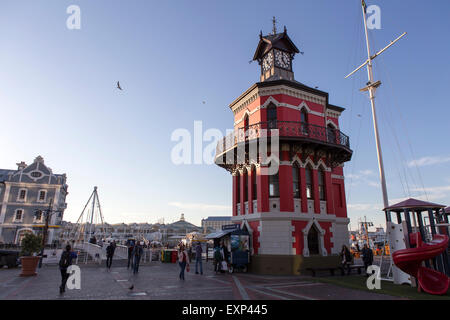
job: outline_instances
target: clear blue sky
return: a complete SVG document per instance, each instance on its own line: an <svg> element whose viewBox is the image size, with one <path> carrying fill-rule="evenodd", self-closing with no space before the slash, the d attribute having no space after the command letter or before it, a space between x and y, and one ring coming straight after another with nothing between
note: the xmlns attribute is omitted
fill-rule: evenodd
<svg viewBox="0 0 450 320"><path fill-rule="evenodd" d="M185 128L192 132L194 120L203 120L203 128L217 128L223 131L232 127L233 116L227 105L259 79L258 63L249 64L257 44L259 31L270 33L272 15L277 17L279 30L286 24L290 37L305 54L293 60L296 80L330 93L330 102L347 108L341 119L341 129L350 136L355 157L346 167L346 188L353 229L358 218L365 215L377 225L385 225L381 207L381 192L378 186L377 165L369 100L357 90L367 82L365 69L346 81L343 77L364 60L365 52L360 5L359 0L339 1L113 1L71 0L37 1L1 0L0 7L0 105L2 123L0 127L0 168L16 168L15 163L23 160L29 163L39 154L56 173L68 173L69 193L65 220L76 220L93 187L97 186L107 222L154 222L164 216L167 223L178 219L182 211L189 221L198 224L203 216L231 214L231 177L226 171L213 165L175 166L170 160L170 153L175 143L169 140L174 129ZM408 195L425 197L422 187L422 180L429 200L450 205L450 160L448 87L450 83L449 51L450 1L366 1L381 7L381 30L370 31L373 50L378 50L406 30L407 36L377 59L374 76L384 83L377 95L380 126L390 199L400 199ZM81 7L81 30L66 29L67 7L73 3ZM421 179L416 168L407 164L416 159ZM118 79L125 91L114 89Z"/></svg>

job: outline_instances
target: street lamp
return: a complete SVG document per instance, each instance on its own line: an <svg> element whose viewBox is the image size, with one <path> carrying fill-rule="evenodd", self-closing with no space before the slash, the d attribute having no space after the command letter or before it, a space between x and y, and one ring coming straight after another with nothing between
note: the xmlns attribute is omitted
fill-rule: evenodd
<svg viewBox="0 0 450 320"><path fill-rule="evenodd" d="M54 213L60 213L60 211L53 211L52 203L54 198L50 198L49 202L49 206L47 210L35 210L35 218L40 212L41 216L43 213L45 216L45 223L43 231L42 244L42 248L40 256L39 264L39 268L43 267L42 266L42 263L44 252L46 241L48 230L49 225L49 221L51 217Z"/></svg>

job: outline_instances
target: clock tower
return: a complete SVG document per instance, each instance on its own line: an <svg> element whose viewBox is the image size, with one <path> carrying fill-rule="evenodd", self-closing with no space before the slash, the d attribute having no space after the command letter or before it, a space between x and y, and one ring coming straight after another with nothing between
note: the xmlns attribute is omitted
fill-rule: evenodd
<svg viewBox="0 0 450 320"><path fill-rule="evenodd" d="M254 57L261 67L260 81L252 85L229 105L234 117L234 131L219 141L216 150L215 163L229 172L232 178L232 222L250 233L250 270L255 273L270 274L302 274L312 267L338 267L342 263L339 254L343 245L348 245L348 223L343 166L351 159L350 139L340 128L340 118L345 109L330 103L328 93L308 86L294 79L292 61L296 53L301 53L288 36L286 30L277 34L274 21L273 33L263 37L261 32ZM277 169L269 172L266 160L270 156L278 164Z"/></svg>
<svg viewBox="0 0 450 320"><path fill-rule="evenodd" d="M254 55L253 60L257 60L261 68L261 73L260 80L261 82L269 80L279 80L283 79L288 80L294 80L294 75L292 69L292 61L296 53L300 53L299 49L298 49L288 36L286 26L282 33L277 33L276 28L274 23L274 29L272 34L264 36L260 32L260 40Z"/></svg>

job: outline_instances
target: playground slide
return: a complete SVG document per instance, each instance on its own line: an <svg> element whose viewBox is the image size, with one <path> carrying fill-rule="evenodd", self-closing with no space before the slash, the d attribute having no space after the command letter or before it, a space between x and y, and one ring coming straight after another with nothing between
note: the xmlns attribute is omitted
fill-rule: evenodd
<svg viewBox="0 0 450 320"><path fill-rule="evenodd" d="M426 243L422 242L420 234L411 234L410 238L414 244L417 236L419 238L418 245L416 248L404 249L394 252L392 256L395 265L403 271L417 278L421 289L428 293L437 295L446 293L449 287L449 279L446 275L434 270L422 266L422 262L433 258L439 255L447 249L448 245L449 237L445 235L434 235L432 242Z"/></svg>

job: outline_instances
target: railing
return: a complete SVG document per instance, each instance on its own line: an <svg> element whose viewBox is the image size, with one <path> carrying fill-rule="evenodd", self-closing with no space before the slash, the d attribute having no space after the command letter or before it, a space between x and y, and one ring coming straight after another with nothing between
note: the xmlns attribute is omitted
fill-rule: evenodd
<svg viewBox="0 0 450 320"><path fill-rule="evenodd" d="M316 140L334 145L343 146L350 148L349 137L339 130L306 123L298 121L281 121L275 120L273 121L257 123L246 127L241 127L219 141L216 150L216 155L218 155L233 147L239 143L263 137L271 136L271 132L270 129L278 129L278 133L279 137L299 137Z"/></svg>

